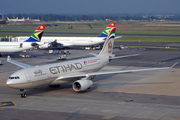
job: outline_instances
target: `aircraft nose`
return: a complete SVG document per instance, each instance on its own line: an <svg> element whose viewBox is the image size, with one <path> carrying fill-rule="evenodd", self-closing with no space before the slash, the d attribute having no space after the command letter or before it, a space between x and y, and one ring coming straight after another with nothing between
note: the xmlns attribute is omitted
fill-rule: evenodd
<svg viewBox="0 0 180 120"><path fill-rule="evenodd" d="M12 80L8 79L6 82L7 87L8 86L12 84Z"/></svg>

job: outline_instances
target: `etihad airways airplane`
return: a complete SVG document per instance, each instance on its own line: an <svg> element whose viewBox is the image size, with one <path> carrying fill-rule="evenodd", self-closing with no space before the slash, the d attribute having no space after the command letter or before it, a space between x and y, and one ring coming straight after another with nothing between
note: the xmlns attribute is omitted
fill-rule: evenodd
<svg viewBox="0 0 180 120"><path fill-rule="evenodd" d="M38 45L41 45L45 43L40 42L42 36L46 25L39 25L39 26L29 38L22 42L0 42L0 53L5 52L5 53L14 52L18 52L30 49ZM2 56L1 53L0 56Z"/></svg>
<svg viewBox="0 0 180 120"><path fill-rule="evenodd" d="M41 41L45 43L47 43L38 47L42 49L47 48L48 48L52 45L50 44L55 41L58 45L59 46L61 47L59 48L68 48L74 46L72 47L77 46L86 47L90 46L97 45L104 43L105 39L107 38L108 34L111 29L111 28L115 27L116 23L117 22L111 22L104 30L101 34L96 37L42 37ZM26 37L16 37L16 40L19 41L23 41L28 38ZM121 36L119 36L114 39L122 38L121 37Z"/></svg>
<svg viewBox="0 0 180 120"><path fill-rule="evenodd" d="M8 56L8 57L7 61L18 66L24 68L18 71L17 71L10 76L6 83L6 85L12 88L16 89L20 89L21 93L22 91L21 97L26 97L25 91L29 89L31 89L42 86L49 85L57 85L69 83L73 83L72 86L74 90L78 92L80 91L84 91L91 87L93 85L93 81L92 80L95 76L100 75L110 74L125 73L143 71L152 70L169 69L169 67L159 68L140 69L130 70L111 71L97 72L110 62L112 59L121 58L132 56L136 56L138 54L132 55L128 55L124 56L116 57L112 54L116 28L112 28L106 40L102 49L99 54L91 54L95 56L93 57L75 60L56 63L39 66L33 66L14 61Z"/></svg>

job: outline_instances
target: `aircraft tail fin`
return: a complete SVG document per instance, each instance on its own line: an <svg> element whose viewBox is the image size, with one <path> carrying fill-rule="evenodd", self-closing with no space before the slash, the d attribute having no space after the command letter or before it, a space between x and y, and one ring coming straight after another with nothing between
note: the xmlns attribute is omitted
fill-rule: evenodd
<svg viewBox="0 0 180 120"><path fill-rule="evenodd" d="M7 17L7 20L9 20L9 17Z"/></svg>
<svg viewBox="0 0 180 120"><path fill-rule="evenodd" d="M25 42L40 42L44 31L46 25L39 25L38 27L34 32L29 38L28 40L24 41Z"/></svg>
<svg viewBox="0 0 180 120"><path fill-rule="evenodd" d="M107 37L109 33L109 32L111 29L111 28L115 27L116 23L117 22L112 22L103 30L105 31L101 31L103 32L98 36L96 37Z"/></svg>
<svg viewBox="0 0 180 120"><path fill-rule="evenodd" d="M114 41L116 28L112 27L114 28L111 28L110 33L109 31L108 37L107 37L102 49L98 55L98 56L107 55L111 56L113 51Z"/></svg>

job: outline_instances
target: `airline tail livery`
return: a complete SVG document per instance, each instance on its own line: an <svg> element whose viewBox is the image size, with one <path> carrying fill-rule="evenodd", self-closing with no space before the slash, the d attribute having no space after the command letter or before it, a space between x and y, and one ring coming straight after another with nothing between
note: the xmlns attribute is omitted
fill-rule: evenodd
<svg viewBox="0 0 180 120"><path fill-rule="evenodd" d="M39 25L39 26L34 32L28 40L24 41L25 42L40 42L41 39L46 25Z"/></svg>
<svg viewBox="0 0 180 120"><path fill-rule="evenodd" d="M4 53L13 52L19 52L21 51L30 49L38 45L45 44L42 42L40 42L45 28L45 25L39 25L39 26L28 39L22 42L0 42L0 52L6 52ZM1 53L0 55L1 57Z"/></svg>
<svg viewBox="0 0 180 120"><path fill-rule="evenodd" d="M112 27L113 28L114 28L116 24L116 22L111 22L104 30L98 37L107 37Z"/></svg>

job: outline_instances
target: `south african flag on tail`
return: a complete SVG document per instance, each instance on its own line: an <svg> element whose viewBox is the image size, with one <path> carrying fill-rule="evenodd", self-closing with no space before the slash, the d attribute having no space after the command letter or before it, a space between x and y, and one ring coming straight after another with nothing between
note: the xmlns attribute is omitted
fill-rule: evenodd
<svg viewBox="0 0 180 120"><path fill-rule="evenodd" d="M107 37L102 49L98 55L99 56L108 55L112 55L114 43L115 34L116 30L116 28L112 27L114 28L111 28L108 34L108 37Z"/></svg>
<svg viewBox="0 0 180 120"><path fill-rule="evenodd" d="M107 37L111 29L111 28L115 27L116 23L117 22L111 22L104 30L98 37Z"/></svg>
<svg viewBox="0 0 180 120"><path fill-rule="evenodd" d="M28 40L24 41L25 42L40 42L44 31L46 25L39 25L38 27L31 36Z"/></svg>

